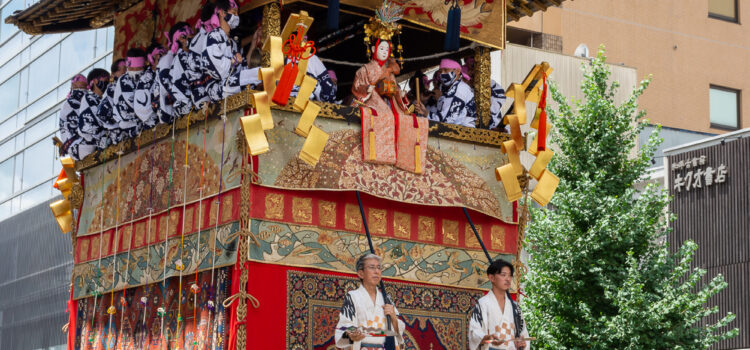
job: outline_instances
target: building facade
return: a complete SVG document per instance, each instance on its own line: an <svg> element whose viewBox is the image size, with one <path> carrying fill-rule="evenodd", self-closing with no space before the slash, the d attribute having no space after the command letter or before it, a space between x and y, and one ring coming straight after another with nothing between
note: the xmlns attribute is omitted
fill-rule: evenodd
<svg viewBox="0 0 750 350"><path fill-rule="evenodd" d="M58 111L70 89L70 79L77 73L85 74L93 68L104 68L108 70L111 63L114 32L112 27L82 32L31 36L4 22L5 18L14 12L30 6L33 1L11 0L0 2L0 129L0 241L0 296L0 349L38 350L45 349L64 349L66 340L59 328L68 321L65 305L68 295L72 262L70 254L70 237L60 233L48 207L50 200L60 192L51 187L61 166L51 139L58 131Z"/></svg>

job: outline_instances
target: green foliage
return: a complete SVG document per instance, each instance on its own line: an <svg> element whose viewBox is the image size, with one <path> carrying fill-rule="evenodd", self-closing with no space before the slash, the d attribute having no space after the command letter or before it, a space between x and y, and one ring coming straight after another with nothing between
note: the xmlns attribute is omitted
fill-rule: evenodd
<svg viewBox="0 0 750 350"><path fill-rule="evenodd" d="M666 192L652 185L639 192L631 185L641 180L659 143L658 130L650 135L648 143L634 153L637 137L645 125L643 112L637 112L637 100L649 84L649 79L643 80L622 105L615 104L614 95L619 86L616 82L609 84L610 73L602 47L590 67L585 67L585 76L581 87L585 100L568 102L555 86L551 85L552 97L559 106L557 111L549 109L549 115L554 127L550 140L560 148L548 168L562 179L558 190L551 202L551 208L532 209L526 237L531 256L526 283L525 313L531 333L539 338L534 347L554 349L705 349L716 342L736 335L739 330L722 331L735 317L730 313L715 324L705 325L703 318L718 312L718 308L706 308L705 303L727 286L720 274L706 283L701 283L705 270L689 267L697 244L688 241L673 254L668 253L666 237L670 230L667 224L675 218L667 210L670 198Z"/></svg>

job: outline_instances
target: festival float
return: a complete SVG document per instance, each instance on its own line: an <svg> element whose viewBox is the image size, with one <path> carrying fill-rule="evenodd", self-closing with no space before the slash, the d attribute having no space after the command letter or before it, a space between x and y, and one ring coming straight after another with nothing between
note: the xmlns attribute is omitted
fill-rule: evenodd
<svg viewBox="0 0 750 350"><path fill-rule="evenodd" d="M63 232L71 234L74 260L67 329L68 349L334 349L334 330L344 294L358 285L353 263L371 249L383 258L385 286L406 322L406 349L466 349L469 311L490 286L485 273L489 259L505 259L517 267L513 291L518 291L524 269L520 256L530 200L546 205L559 181L545 166L554 153L545 147L548 128L545 115L546 77L553 69L543 62L530 62L528 78L505 88L513 106L503 118L509 132L488 129L490 109L490 51L505 48L505 23L561 3L555 0L401 1L364 0L298 1L238 1L242 22L234 40L252 35L258 23L263 37L262 92L248 89L79 160L61 158L64 168L56 184L64 197L50 206ZM116 59L130 47L148 45L178 21L196 22L202 1L150 0L43 0L7 19L30 34L84 30L114 24ZM435 67L442 57L474 57L475 63L474 88L478 115L476 128L430 121L412 116L409 104L386 92L418 68ZM316 81L303 73L313 52L337 72L340 90L347 91L361 79L379 87L375 92L394 109L365 103L347 105L309 100ZM359 72L381 42L389 41L391 70L373 77ZM518 157L524 151L537 158L527 170ZM539 131L533 138L521 133L520 126L527 124ZM527 113L526 102L536 103L536 109Z"/></svg>

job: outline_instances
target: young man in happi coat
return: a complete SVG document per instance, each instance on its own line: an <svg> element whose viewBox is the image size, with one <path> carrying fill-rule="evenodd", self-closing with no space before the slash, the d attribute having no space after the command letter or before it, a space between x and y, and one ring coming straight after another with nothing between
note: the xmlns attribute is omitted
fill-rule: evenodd
<svg viewBox="0 0 750 350"><path fill-rule="evenodd" d="M504 125L502 124L502 116L501 109L506 100L505 91L495 80L491 80L491 87L490 114L491 118L490 123L487 127L492 130L499 128L504 131ZM465 58L466 64L461 67L465 77L468 76L467 84L473 86L474 69L475 65L475 59L472 57Z"/></svg>
<svg viewBox="0 0 750 350"><path fill-rule="evenodd" d="M106 129L106 134L109 139L108 144L116 144L122 141L127 136L120 130L119 121L115 118L114 107L114 99L115 85L114 83L118 78L126 73L126 63L125 59L114 60L111 66L111 73L110 80L104 91L97 109L97 118L102 126Z"/></svg>
<svg viewBox="0 0 750 350"><path fill-rule="evenodd" d="M147 53L147 66L137 82L134 97L134 110L136 115L143 124L145 129L154 128L159 121L157 114L158 108L158 92L154 90L158 87L156 83L157 65L160 59L166 51L161 45L156 43L149 46L146 51Z"/></svg>
<svg viewBox="0 0 750 350"><path fill-rule="evenodd" d="M135 138L143 129L145 125L135 114L135 95L136 85L144 71L146 56L144 50L137 48L130 48L126 54L126 63L127 69L126 73L116 80L115 84L113 100L113 110L115 118L119 124L120 130L130 138Z"/></svg>
<svg viewBox="0 0 750 350"><path fill-rule="evenodd" d="M98 116L98 108L101 101L101 97L106 90L110 77L109 71L99 68L95 68L88 73L87 78L89 88L84 91L84 95L80 102L78 113L80 123L79 134L85 143L100 150L107 148L110 143L106 128Z"/></svg>
<svg viewBox="0 0 750 350"><path fill-rule="evenodd" d="M80 135L80 121L78 113L82 99L84 98L88 83L86 79L83 75L79 74L74 76L71 82L71 90L62 106L59 116L59 128L61 137L63 154L69 154L76 160L82 159L87 155L95 150L95 147L87 145Z"/></svg>
<svg viewBox="0 0 750 350"><path fill-rule="evenodd" d="M181 116L189 113L193 106L192 97L192 86L200 77L197 59L194 53L188 48L193 37L193 31L186 22L179 22L173 26L170 32L170 37L172 38L170 51L174 55L169 70L163 70L160 74L163 84L167 87L169 92L168 99L173 101L167 103L172 105L173 109L173 117ZM169 76L169 82L163 82L166 72Z"/></svg>
<svg viewBox="0 0 750 350"><path fill-rule="evenodd" d="M243 65L243 58L238 50L236 42L229 37L230 31L238 27L240 19L238 13L238 7L234 0L216 0L215 3L207 2L202 11L201 19L198 23L198 33L191 42L190 50L197 58L200 77L197 81L192 81L192 99L195 106L199 107L206 102L217 102L229 96L240 92L242 87L249 85L256 86L260 84L258 76L258 67L250 68Z"/></svg>
<svg viewBox="0 0 750 350"><path fill-rule="evenodd" d="M440 65L439 73L440 89L441 95L438 100L437 105L437 110L431 113L421 102L415 105L418 115L426 117L431 120L445 123L456 124L471 127L476 127L476 105L474 99L474 91L462 78L469 80L469 76L462 73L460 64L454 60L448 59L442 59Z"/></svg>
<svg viewBox="0 0 750 350"><path fill-rule="evenodd" d="M361 282L359 288L347 293L340 312L338 323L335 330L335 344L340 349L365 350L384 349L386 337L380 336L369 336L369 334L386 331L387 325L386 317L390 318L391 328L396 334L395 341L400 345L404 345L403 334L406 325L398 317L398 312L389 297L389 302L385 304L382 291L378 288L382 275L382 258L374 254L365 254L358 259L356 263L357 274Z"/></svg>
<svg viewBox="0 0 750 350"><path fill-rule="evenodd" d="M484 296L478 300L470 316L469 331L469 350L530 350L530 342L520 338L528 338L528 332L519 305L511 299L509 292L514 272L513 265L503 260L499 259L492 262L486 271L493 288Z"/></svg>

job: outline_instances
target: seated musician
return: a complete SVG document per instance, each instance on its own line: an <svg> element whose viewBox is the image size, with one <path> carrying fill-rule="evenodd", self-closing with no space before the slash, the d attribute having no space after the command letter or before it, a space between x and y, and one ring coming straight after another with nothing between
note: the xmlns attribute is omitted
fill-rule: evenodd
<svg viewBox="0 0 750 350"><path fill-rule="evenodd" d="M134 138L138 136L143 129L145 125L135 114L135 104L134 99L135 95L136 85L144 71L145 67L146 54L144 50L139 48L131 48L126 53L127 73L119 77L115 82L113 105L114 118L118 121L120 130L130 138Z"/></svg>
<svg viewBox="0 0 750 350"><path fill-rule="evenodd" d="M84 97L80 102L78 113L80 123L79 134L87 144L94 146L100 150L108 147L110 140L107 135L107 131L102 122L98 117L98 107L101 101L101 98L106 90L110 77L109 71L99 68L95 68L88 73L87 77L89 89L85 91Z"/></svg>
<svg viewBox="0 0 750 350"><path fill-rule="evenodd" d="M108 145L117 144L127 137L121 130L118 121L115 117L114 110L114 100L115 86L114 82L120 77L126 73L126 63L125 59L114 60L111 66L111 72L109 84L105 88L104 92L102 96L96 113L97 119L106 130L106 134L109 139Z"/></svg>
<svg viewBox="0 0 750 350"><path fill-rule="evenodd" d="M86 144L79 134L80 126L78 112L80 106L81 100L85 98L85 93L88 83L86 79L83 75L78 74L74 76L71 82L71 90L62 106L59 116L59 127L62 145L62 150L63 154L68 154L77 160L84 158L88 154L93 152L95 148Z"/></svg>
<svg viewBox="0 0 750 350"><path fill-rule="evenodd" d="M416 110L418 115L427 117L428 119L445 123L456 124L471 127L476 127L476 106L474 98L474 92L470 86L461 79L463 77L468 79L468 76L464 76L461 71L461 67L459 63L453 60L447 59L443 59L440 64L439 74L441 95L438 100L437 105L437 110L431 113L423 103L417 103Z"/></svg>
<svg viewBox="0 0 750 350"><path fill-rule="evenodd" d="M160 44L154 43L148 47L146 51L147 55L147 65L136 84L134 103L134 111L143 124L145 129L153 128L159 121L157 115L158 107L158 96L154 90L157 86L156 83L157 66L161 57L166 51Z"/></svg>
<svg viewBox="0 0 750 350"><path fill-rule="evenodd" d="M520 338L528 338L528 332L519 305L512 300L508 291L511 287L514 271L512 264L500 259L492 262L486 271L493 288L484 296L479 299L472 312L470 319L468 336L471 350L530 350L529 341Z"/></svg>
<svg viewBox="0 0 750 350"><path fill-rule="evenodd" d="M390 319L391 327L396 334L395 339L398 344L404 346L403 333L406 325L398 317L398 312L389 297L389 303L384 303L383 294L378 287L381 279L382 267L382 258L374 254L365 254L358 259L356 263L357 274L361 282L360 287L347 293L340 312L339 319L335 332L335 343L338 348L345 349L351 349L354 344L359 345L359 349L364 350L384 349L386 337L373 335L387 330L386 316Z"/></svg>
<svg viewBox="0 0 750 350"><path fill-rule="evenodd" d="M490 109L491 121L488 129L495 129L504 130L504 126L502 123L502 116L501 109L506 100L505 91L495 80L491 80L491 100ZM469 57L465 59L465 63L462 67L462 72L470 78L466 82L471 86L473 86L474 67L475 61L473 57Z"/></svg>

